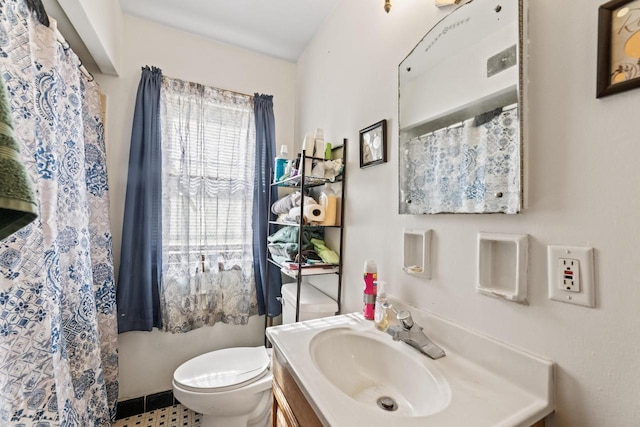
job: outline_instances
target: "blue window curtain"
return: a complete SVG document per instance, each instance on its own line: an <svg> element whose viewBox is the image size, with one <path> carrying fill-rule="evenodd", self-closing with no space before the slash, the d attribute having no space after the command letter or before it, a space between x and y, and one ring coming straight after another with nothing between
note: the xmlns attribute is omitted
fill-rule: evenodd
<svg viewBox="0 0 640 427"><path fill-rule="evenodd" d="M267 255L267 233L272 215L269 208L269 192L271 192L271 201L277 200L277 188L270 186L271 178L271 170L275 157L276 146L275 141L275 122L273 110L273 95L263 95L256 93L254 97L254 104L256 139L256 153L253 214L253 226L254 234L253 245L256 291L259 313L264 315L266 306L268 316L278 316L281 312L281 305L277 299L280 295L281 283L280 269L268 266ZM267 279L269 273L269 301L265 303L265 298Z"/></svg>
<svg viewBox="0 0 640 427"><path fill-rule="evenodd" d="M119 333L130 331L151 331L153 327L162 328L159 292L162 265L161 258L162 251L161 220L161 169L160 96L162 80L162 72L158 67L143 67L137 94L132 131L122 241L122 245L117 292L118 324Z"/></svg>

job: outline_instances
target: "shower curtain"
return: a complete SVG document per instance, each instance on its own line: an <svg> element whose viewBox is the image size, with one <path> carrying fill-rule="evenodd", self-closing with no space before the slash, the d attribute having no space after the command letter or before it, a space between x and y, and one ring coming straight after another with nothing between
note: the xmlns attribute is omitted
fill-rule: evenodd
<svg viewBox="0 0 640 427"><path fill-rule="evenodd" d="M0 425L47 426L108 426L114 417L117 394L117 370L115 298L104 140L98 86L80 74L78 57L57 42L52 29L41 25L30 16L23 0L0 0L0 71L4 79L11 110L15 137L21 149L21 159L33 182L39 206L39 216L34 222L0 242Z"/></svg>

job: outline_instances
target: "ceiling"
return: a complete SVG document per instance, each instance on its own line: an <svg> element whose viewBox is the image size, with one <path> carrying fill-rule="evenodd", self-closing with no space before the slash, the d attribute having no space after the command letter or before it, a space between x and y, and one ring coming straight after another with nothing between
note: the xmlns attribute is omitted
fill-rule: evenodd
<svg viewBox="0 0 640 427"><path fill-rule="evenodd" d="M262 53L273 57L295 62L327 16L332 12L340 0L151 0L119 0L124 13L140 17L228 44Z"/></svg>

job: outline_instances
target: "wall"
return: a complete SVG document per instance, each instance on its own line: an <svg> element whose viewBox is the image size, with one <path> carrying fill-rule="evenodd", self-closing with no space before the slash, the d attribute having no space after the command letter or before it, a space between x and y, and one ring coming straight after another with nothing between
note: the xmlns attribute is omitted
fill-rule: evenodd
<svg viewBox="0 0 640 427"><path fill-rule="evenodd" d="M528 207L521 215L458 215L402 216L398 214L397 66L427 30L451 9L437 9L431 1L397 1L388 15L383 11L383 1L353 0L342 1L298 61L296 142L309 130L322 126L331 139L349 138L348 183L346 193L344 312L361 310L362 266L366 258L378 261L380 277L387 280L392 295L465 326L557 362L557 409L548 426L636 426L640 419L640 406L637 401L640 390L640 277L637 271L637 243L640 236L638 170L640 122L637 118L640 89L599 100L595 99L597 27L597 10L602 0L530 1L528 93L529 133L527 143ZM479 231L530 234L528 307L476 294L475 289L476 238ZM546 246L552 244L595 247L596 309L591 309L547 300ZM434 229L433 279L428 281L408 276L400 270L403 228ZM384 118L389 121L389 159L387 164L365 169L358 169L358 131Z"/></svg>
<svg viewBox="0 0 640 427"><path fill-rule="evenodd" d="M57 0L91 54L92 58L96 62L102 73L113 75L118 75L121 68L123 41L122 22L123 16L119 1L66 0ZM56 0L51 0L52 4Z"/></svg>
<svg viewBox="0 0 640 427"><path fill-rule="evenodd" d="M289 144L293 140L294 118L295 64L214 42L131 16L124 15L124 44L120 77L95 75L107 97L107 161L111 201L111 215L113 236L114 258L118 271L132 121L136 93L142 65L155 65L163 70L164 75L249 94L256 92L274 95L274 112L276 119L276 141ZM220 324L183 334L174 335L157 331L151 332L131 332L119 335L120 377L120 400L170 389L172 373L179 364L198 354L224 347L261 345L263 341L264 317L253 316L248 326L232 326Z"/></svg>

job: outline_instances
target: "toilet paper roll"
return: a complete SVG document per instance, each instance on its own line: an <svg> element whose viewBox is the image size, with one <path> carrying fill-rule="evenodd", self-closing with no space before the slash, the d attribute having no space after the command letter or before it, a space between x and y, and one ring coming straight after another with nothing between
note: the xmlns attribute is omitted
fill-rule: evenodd
<svg viewBox="0 0 640 427"><path fill-rule="evenodd" d="M304 216L307 221L312 222L320 222L324 220L325 216L325 210L323 206L318 204L312 204L304 206Z"/></svg>
<svg viewBox="0 0 640 427"><path fill-rule="evenodd" d="M304 217L306 222L322 222L325 217L325 211L323 206L318 204L310 204L304 206ZM300 207L295 207L290 210L288 215L289 219L296 221L300 221Z"/></svg>

